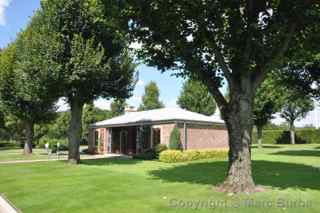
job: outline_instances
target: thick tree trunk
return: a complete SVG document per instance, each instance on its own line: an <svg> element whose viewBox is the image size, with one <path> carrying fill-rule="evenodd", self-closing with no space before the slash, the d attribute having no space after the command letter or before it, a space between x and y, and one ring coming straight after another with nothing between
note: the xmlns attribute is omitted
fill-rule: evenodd
<svg viewBox="0 0 320 213"><path fill-rule="evenodd" d="M32 145L34 134L34 132L33 123L28 121L28 122L25 123L25 133L26 139L24 145L24 154L32 154Z"/></svg>
<svg viewBox="0 0 320 213"><path fill-rule="evenodd" d="M83 104L80 102L76 100L72 100L70 101L71 111L71 117L68 135L69 139L69 152L68 157L69 163L76 164L80 163L80 154L79 152L80 142L82 134L82 116Z"/></svg>
<svg viewBox="0 0 320 213"><path fill-rule="evenodd" d="M261 148L262 148L262 133L263 129L262 126L257 126L257 137L258 147Z"/></svg>
<svg viewBox="0 0 320 213"><path fill-rule="evenodd" d="M227 125L229 137L229 166L227 176L224 182L217 188L220 191L233 194L244 193L252 193L256 191L255 185L252 177L251 164L251 145L253 122L252 116L253 110L254 91L250 85L249 79L248 81L243 81L241 85L241 89L237 89L231 94L231 98L229 103L228 110L222 113Z"/></svg>
<svg viewBox="0 0 320 213"><path fill-rule="evenodd" d="M295 144L295 131L294 122L290 122L290 140L291 144Z"/></svg>

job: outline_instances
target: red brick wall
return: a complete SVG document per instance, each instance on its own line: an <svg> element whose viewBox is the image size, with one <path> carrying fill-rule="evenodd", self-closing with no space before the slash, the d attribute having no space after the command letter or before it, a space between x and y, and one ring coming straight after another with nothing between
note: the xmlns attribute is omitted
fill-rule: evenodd
<svg viewBox="0 0 320 213"><path fill-rule="evenodd" d="M100 141L100 146L98 148L98 153L102 154L107 153L108 141L109 130L105 128L100 128L95 131L98 131L98 137Z"/></svg>
<svg viewBox="0 0 320 213"><path fill-rule="evenodd" d="M226 129L222 127L217 127L202 125L189 125L191 124L187 125L187 148L188 150L193 149L205 149L224 148L228 148L228 134ZM181 142L184 148L184 130L183 125L179 125L179 127L181 135Z"/></svg>
<svg viewBox="0 0 320 213"><path fill-rule="evenodd" d="M153 128L159 128L160 130L160 144L163 144L168 146L169 145L170 137L172 131L176 125L177 124L162 124L160 125L154 125Z"/></svg>

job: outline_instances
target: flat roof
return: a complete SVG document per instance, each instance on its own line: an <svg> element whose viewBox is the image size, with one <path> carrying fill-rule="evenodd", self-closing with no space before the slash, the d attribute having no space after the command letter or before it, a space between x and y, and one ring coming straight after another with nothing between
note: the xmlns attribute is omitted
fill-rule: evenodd
<svg viewBox="0 0 320 213"><path fill-rule="evenodd" d="M129 112L123 115L118 116L113 118L98 122L90 125L91 128L106 127L113 127L130 126L152 124L164 123L177 122L181 122L205 124L218 124L223 125L224 121L220 117L216 115L211 116L207 116L197 113L189 111L179 108L162 108L160 109L150 110L146 111L134 112Z"/></svg>

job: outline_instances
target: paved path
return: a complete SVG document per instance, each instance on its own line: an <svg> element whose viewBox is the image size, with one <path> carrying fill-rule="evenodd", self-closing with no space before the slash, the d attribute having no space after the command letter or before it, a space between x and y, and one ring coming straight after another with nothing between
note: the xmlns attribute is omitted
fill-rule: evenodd
<svg viewBox="0 0 320 213"><path fill-rule="evenodd" d="M12 164L29 163L43 162L58 161L64 161L68 159L66 157L62 157L59 159L56 158L52 159L48 159L30 160L20 160L4 161L0 161L0 165L3 164ZM93 155L81 156L81 160L98 159L110 158L121 157L125 158L129 158L131 157L127 156L116 154L107 154L103 155ZM0 213L2 213L1 210Z"/></svg>
<svg viewBox="0 0 320 213"><path fill-rule="evenodd" d="M0 196L0 213L16 213L21 212L15 208L11 203L4 198L5 197Z"/></svg>

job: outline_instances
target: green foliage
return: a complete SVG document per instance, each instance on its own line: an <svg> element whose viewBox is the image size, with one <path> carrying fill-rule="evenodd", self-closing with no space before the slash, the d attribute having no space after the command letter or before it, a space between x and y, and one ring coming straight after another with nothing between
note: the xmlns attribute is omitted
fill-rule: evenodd
<svg viewBox="0 0 320 213"><path fill-rule="evenodd" d="M268 123L273 117L273 114L279 111L282 105L283 101L284 92L282 88L275 82L272 75L268 75L267 79L265 80L258 90L255 98L254 107L254 124L258 127L262 127Z"/></svg>
<svg viewBox="0 0 320 213"><path fill-rule="evenodd" d="M48 1L43 1L40 13L47 27L47 33L57 35L56 43L62 47L59 50L57 61L61 68L52 70L61 76L60 84L62 89L60 91L62 96L67 97L70 103L75 99L81 103L88 103L100 97L110 98L112 97L125 98L129 96L133 88L135 80L134 78L135 68L126 50L126 43L125 38L118 26L117 20L113 18L112 13L107 13L101 1L81 0L70 1L68 0L52 0ZM108 7L115 7L119 5L109 4ZM54 52L48 52L54 58Z"/></svg>
<svg viewBox="0 0 320 213"><path fill-rule="evenodd" d="M145 150L141 153L133 155L134 160L135 159L148 160L158 159L161 152L167 150L167 146L162 144L157 144L154 148Z"/></svg>
<svg viewBox="0 0 320 213"><path fill-rule="evenodd" d="M312 99L308 96L306 96L302 94L297 94L299 95L293 94L295 95L288 95L285 103L281 111L281 117L282 117L288 122L290 126L293 126L295 120L300 119L304 118L309 111L313 110L314 107Z"/></svg>
<svg viewBox="0 0 320 213"><path fill-rule="evenodd" d="M155 147L155 151L157 154L158 155L163 151L167 150L169 148L164 144L157 144Z"/></svg>
<svg viewBox="0 0 320 213"><path fill-rule="evenodd" d="M266 144L290 144L290 133L289 131L279 130L264 130L263 135L263 142ZM298 129L295 131L297 143L305 143L309 144L320 143L320 131L316 129ZM258 133L254 132L253 133L253 143L257 143L256 138L257 138L256 134Z"/></svg>
<svg viewBox="0 0 320 213"><path fill-rule="evenodd" d="M175 127L172 131L170 135L170 139L168 148L171 150L178 150L182 149L182 146L180 137L180 133L179 128Z"/></svg>
<svg viewBox="0 0 320 213"><path fill-rule="evenodd" d="M111 106L111 113L112 117L118 116L124 114L125 112L125 108L127 104L126 103L125 99L116 99L112 101Z"/></svg>
<svg viewBox="0 0 320 213"><path fill-rule="evenodd" d="M167 150L160 153L160 155L159 160L163 162L170 163L182 162L198 160L203 159L225 160L226 160L228 155L228 150L189 150L185 151L171 150Z"/></svg>
<svg viewBox="0 0 320 213"><path fill-rule="evenodd" d="M67 138L68 135L67 134L69 125L69 121L71 116L69 111L65 111L67 112L59 112L57 118L52 123L48 125L48 131L47 136L50 138L63 139Z"/></svg>
<svg viewBox="0 0 320 213"><path fill-rule="evenodd" d="M111 112L108 110L103 110L96 107L95 107L93 103L89 104L86 104L84 107L82 118L83 136L83 138L87 140L89 128L90 125L97 122L108 119L112 117L112 112Z"/></svg>
<svg viewBox="0 0 320 213"><path fill-rule="evenodd" d="M154 81L152 81L147 85L145 87L145 93L142 98L142 102L138 109L139 111L150 110L154 109L163 108L164 106L162 102L159 99L160 94L159 89L157 85Z"/></svg>
<svg viewBox="0 0 320 213"><path fill-rule="evenodd" d="M234 102L240 104L236 97L248 88L253 94L262 82L266 74L274 69L280 68L294 57L298 57L302 55L310 55L310 52L319 52L319 27L320 15L318 3L314 1L306 3L299 1L291 1L265 2L254 1L250 3L239 1L235 2L229 1L213 1L209 0L188 2L182 0L158 2L158 0L142 1L129 1L129 5L124 14L130 21L129 29L133 40L140 42L142 46L138 51L139 57L151 65L157 66L161 71L170 70L178 71L175 74L199 79L207 86L219 105L226 108ZM230 93L230 104L226 101L219 89L224 85L224 79L228 82ZM229 112L222 112L226 118ZM290 14L299 14L294 17Z"/></svg>
<svg viewBox="0 0 320 213"><path fill-rule="evenodd" d="M152 160L157 158L157 154L154 149L148 149L146 150L145 150L141 153L133 155L134 160L135 159L146 160Z"/></svg>
<svg viewBox="0 0 320 213"><path fill-rule="evenodd" d="M50 121L54 118L56 109L54 104L57 99L56 88L53 84L59 78L49 70L45 70L44 67L49 65L52 70L57 66L57 64L45 59L45 55L42 56L44 43L49 43L40 36L39 31L40 27L38 23L38 16L36 15L26 30L19 34L15 43L10 45L2 52L0 62L2 68L0 82L0 97L3 108L6 112L11 114L17 117L23 121L27 121L31 123L38 123Z"/></svg>
<svg viewBox="0 0 320 213"><path fill-rule="evenodd" d="M45 144L49 143L49 148L53 150L57 150L57 144L60 143L60 145L59 150L62 151L68 150L68 141L65 139L54 139L46 137L44 137L40 139L38 144L37 147L40 148L45 148Z"/></svg>
<svg viewBox="0 0 320 213"><path fill-rule="evenodd" d="M3 149L9 149L20 148L20 144L15 141L5 140L0 140L0 150Z"/></svg>
<svg viewBox="0 0 320 213"><path fill-rule="evenodd" d="M56 84L60 86L58 90L61 97L65 97L71 108L71 115L69 133L70 150L69 154L70 162L79 163L79 144L82 134L82 112L84 104L90 103L100 97L107 98L126 98L131 96L135 83L135 66L128 52L128 44L123 30L119 28L121 23L113 16L118 13L112 10L120 9L121 5L116 2L111 1L106 4L99 0L95 1L89 0L43 0L41 6L39 13L44 23L44 27L46 34L55 36L51 39L55 45L61 47L56 49L58 53L54 51L47 51L46 53L54 61L60 65L51 71L61 77ZM108 10L103 6L106 6L113 11Z"/></svg>
<svg viewBox="0 0 320 213"><path fill-rule="evenodd" d="M203 85L201 82L189 79L184 83L181 94L178 98L177 104L182 108L194 112L200 113L206 115L211 115L215 112L216 108L216 104L213 97L209 92L207 86Z"/></svg>

